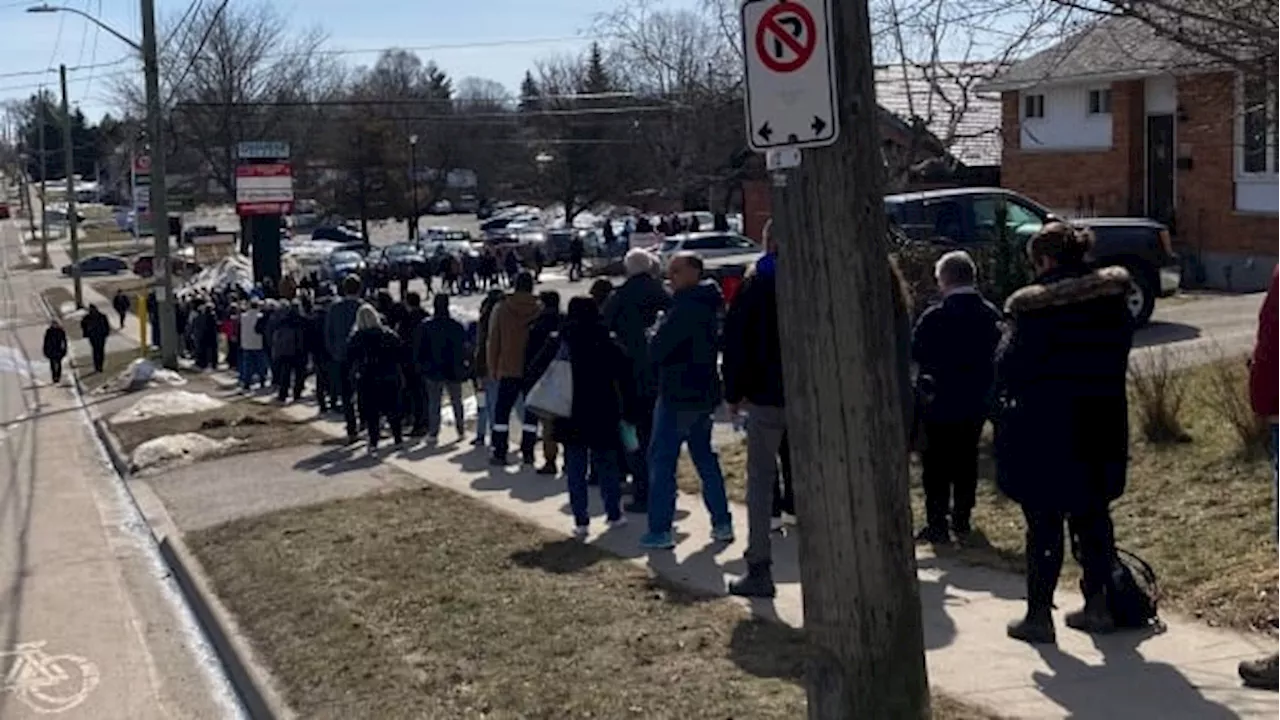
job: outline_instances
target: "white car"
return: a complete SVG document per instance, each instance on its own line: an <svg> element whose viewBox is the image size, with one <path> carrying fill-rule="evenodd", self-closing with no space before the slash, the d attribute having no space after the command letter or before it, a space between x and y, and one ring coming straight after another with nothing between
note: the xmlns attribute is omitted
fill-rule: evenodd
<svg viewBox="0 0 1280 720"><path fill-rule="evenodd" d="M664 269L671 257L680 252L691 251L706 259L742 254L759 253L764 251L757 243L746 237L735 233L721 232L699 232L674 235L666 238L657 250Z"/></svg>

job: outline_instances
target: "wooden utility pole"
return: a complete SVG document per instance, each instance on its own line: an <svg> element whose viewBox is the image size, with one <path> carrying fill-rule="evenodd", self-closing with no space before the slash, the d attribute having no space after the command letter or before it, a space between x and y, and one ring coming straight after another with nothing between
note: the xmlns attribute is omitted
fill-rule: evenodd
<svg viewBox="0 0 1280 720"><path fill-rule="evenodd" d="M898 318L891 283L883 206L884 171L878 131L867 0L837 0L829 4L841 137L830 147L803 151L802 165L776 177L773 231L779 239L779 317L784 360L788 427L796 480L805 629L815 653L808 678L809 718L826 720L880 719L909 720L929 718L930 708L908 489L908 465L901 389L908 380L898 366Z"/></svg>

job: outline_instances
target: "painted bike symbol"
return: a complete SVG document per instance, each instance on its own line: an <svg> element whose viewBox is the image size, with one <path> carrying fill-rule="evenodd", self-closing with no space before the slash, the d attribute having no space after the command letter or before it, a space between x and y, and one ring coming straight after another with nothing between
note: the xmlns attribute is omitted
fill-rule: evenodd
<svg viewBox="0 0 1280 720"><path fill-rule="evenodd" d="M99 670L95 664L83 657L67 654L53 655L43 652L44 641L17 644L13 651L0 653L0 663L8 659L13 659L4 676L0 692L10 692L36 712L42 714L62 713L81 704L100 682Z"/></svg>

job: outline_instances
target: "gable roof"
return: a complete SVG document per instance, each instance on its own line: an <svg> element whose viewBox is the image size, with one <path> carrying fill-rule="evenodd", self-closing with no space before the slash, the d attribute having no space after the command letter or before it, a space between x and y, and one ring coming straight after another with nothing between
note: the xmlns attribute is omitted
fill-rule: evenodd
<svg viewBox="0 0 1280 720"><path fill-rule="evenodd" d="M981 89L987 91L1016 90L1065 82L1135 78L1207 66L1211 62L1202 55L1158 33L1148 24L1133 17L1110 17L1094 23L1063 41L1011 66L992 80L982 84Z"/></svg>
<svg viewBox="0 0 1280 720"><path fill-rule="evenodd" d="M1001 101L998 93L977 90L983 80L991 78L1000 68L999 64L988 62L941 62L930 65L904 64L876 65L874 76L877 104L903 121L910 129L912 116L920 118L925 128L956 159L968 166L1000 165L1001 159Z"/></svg>

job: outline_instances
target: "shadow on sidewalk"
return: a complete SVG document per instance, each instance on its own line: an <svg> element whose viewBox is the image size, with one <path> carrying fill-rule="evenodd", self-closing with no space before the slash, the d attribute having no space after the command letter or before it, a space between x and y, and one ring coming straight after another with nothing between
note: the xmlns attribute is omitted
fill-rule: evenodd
<svg viewBox="0 0 1280 720"><path fill-rule="evenodd" d="M1068 711L1070 718L1148 717L1165 719L1228 720L1239 716L1225 706L1208 699L1175 667L1166 663L1148 661L1137 652L1138 645L1158 632L1151 629L1093 637L1094 646L1103 654L1103 665L1091 665L1063 652L1057 646L1036 646L1037 651L1054 673L1033 672L1031 678L1037 689L1048 698Z"/></svg>
<svg viewBox="0 0 1280 720"><path fill-rule="evenodd" d="M294 469L309 471L313 471L326 476L333 476L353 471L372 468L380 462L380 457L366 454L356 455L357 446L363 449L363 445L348 445L342 440L343 444L320 453L303 459L294 464Z"/></svg>

